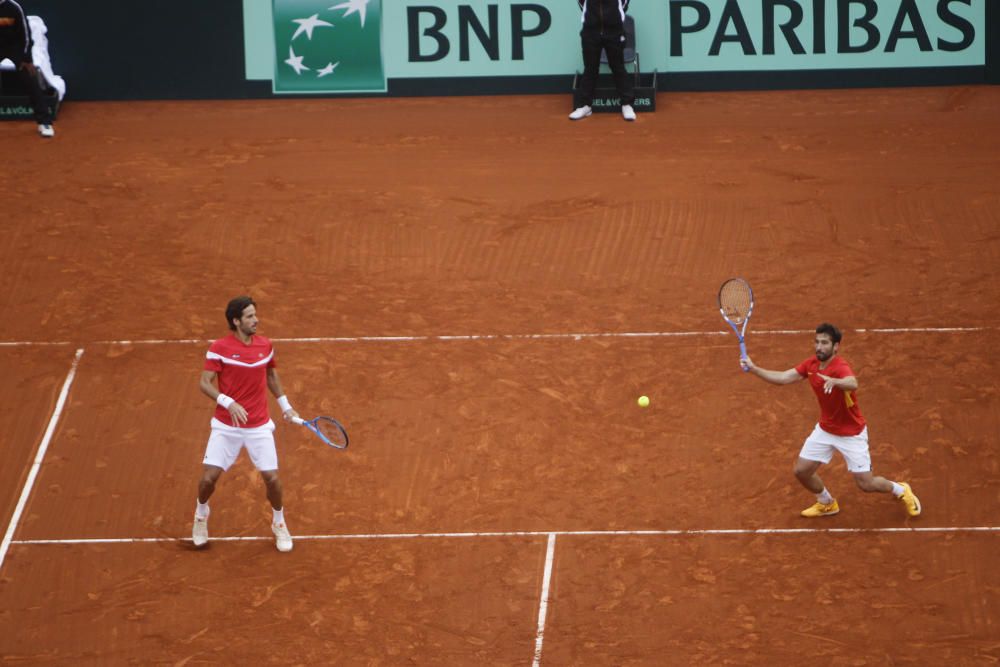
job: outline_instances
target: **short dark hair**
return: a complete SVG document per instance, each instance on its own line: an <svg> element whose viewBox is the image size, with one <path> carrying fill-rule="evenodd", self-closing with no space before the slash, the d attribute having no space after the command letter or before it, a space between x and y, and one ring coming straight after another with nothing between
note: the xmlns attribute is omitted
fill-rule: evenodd
<svg viewBox="0 0 1000 667"><path fill-rule="evenodd" d="M829 336L834 344L838 344L842 341L842 333L835 325L828 323L822 323L816 327L815 332L817 334L825 334Z"/></svg>
<svg viewBox="0 0 1000 667"><path fill-rule="evenodd" d="M233 323L233 319L241 319L244 311L247 307L256 305L253 299L249 296L239 296L229 301L226 308L226 320L231 331L237 329Z"/></svg>

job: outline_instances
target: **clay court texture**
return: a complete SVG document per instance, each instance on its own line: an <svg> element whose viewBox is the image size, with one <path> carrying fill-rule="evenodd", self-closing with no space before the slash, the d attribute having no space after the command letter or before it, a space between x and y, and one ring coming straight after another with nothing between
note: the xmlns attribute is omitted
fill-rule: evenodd
<svg viewBox="0 0 1000 667"><path fill-rule="evenodd" d="M0 530L7 530L0 573L0 655L4 664L671 665L979 665L1000 662L1000 391L996 311L1000 293L1000 87L666 94L633 125L612 113L570 123L566 96L196 102L73 103L62 109L54 140L40 140L29 122L0 124L7 164L0 221L0 403ZM277 437L293 552L276 552L262 483L244 454L213 496L209 548L191 549L190 525L212 407L196 386L209 340L225 335L224 303L242 292L254 296L290 399L302 415L330 414L345 422L353 442L346 452L325 448L301 428L279 423ZM785 370L812 354L813 327L830 320L846 331L841 351L857 372L876 473L912 484L924 507L915 519L890 497L858 491L839 457L820 472L842 506L839 516L809 521L798 516L813 500L790 471L819 411L806 383L777 388L739 372L736 339L719 317L715 291L732 275L749 279L758 298L748 334L749 352L761 366Z"/></svg>

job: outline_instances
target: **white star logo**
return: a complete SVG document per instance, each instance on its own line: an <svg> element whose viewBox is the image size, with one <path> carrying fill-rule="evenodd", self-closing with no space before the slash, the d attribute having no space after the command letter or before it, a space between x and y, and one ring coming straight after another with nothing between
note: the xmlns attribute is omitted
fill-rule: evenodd
<svg viewBox="0 0 1000 667"><path fill-rule="evenodd" d="M335 68L339 65L339 62L335 63L330 63L325 67L317 71L317 78L321 78L325 76L329 75L333 73Z"/></svg>
<svg viewBox="0 0 1000 667"><path fill-rule="evenodd" d="M298 76L302 74L300 72L311 69L303 64L303 56L297 56L294 52L293 48L290 45L289 50L290 57L284 61L284 62L293 68Z"/></svg>
<svg viewBox="0 0 1000 667"><path fill-rule="evenodd" d="M293 42L302 32L306 33L308 39L311 40L313 31L316 27L335 27L331 23L318 19L318 13L303 19L295 19L291 21L299 24L292 38Z"/></svg>
<svg viewBox="0 0 1000 667"><path fill-rule="evenodd" d="M328 9L344 9L348 10L342 15L346 17L356 12L360 15L361 26L364 27L366 15L366 6L370 0L348 0L340 4L329 7Z"/></svg>

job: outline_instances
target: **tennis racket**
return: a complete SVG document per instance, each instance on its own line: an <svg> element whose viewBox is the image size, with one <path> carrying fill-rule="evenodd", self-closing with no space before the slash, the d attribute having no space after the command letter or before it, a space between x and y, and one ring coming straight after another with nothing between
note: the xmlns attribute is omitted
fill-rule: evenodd
<svg viewBox="0 0 1000 667"><path fill-rule="evenodd" d="M336 420L330 417L325 416L321 416L310 420L304 420L298 417L292 419L293 422L308 429L326 444L338 449L344 449L348 447L349 441L348 435L345 428Z"/></svg>
<svg viewBox="0 0 1000 667"><path fill-rule="evenodd" d="M746 358L747 354L745 342L745 334L748 322L752 313L754 304L753 292L748 282L740 278L732 278L723 283L719 291L718 298L720 313L736 334L739 342L741 360ZM743 371L747 372L748 368L741 366Z"/></svg>

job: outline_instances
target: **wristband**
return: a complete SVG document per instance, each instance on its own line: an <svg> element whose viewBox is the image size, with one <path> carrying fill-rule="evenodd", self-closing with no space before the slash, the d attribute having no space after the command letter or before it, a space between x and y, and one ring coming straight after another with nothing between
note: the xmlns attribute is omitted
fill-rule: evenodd
<svg viewBox="0 0 1000 667"><path fill-rule="evenodd" d="M235 402L234 399L220 392L215 402L222 407L228 410L231 405Z"/></svg>
<svg viewBox="0 0 1000 667"><path fill-rule="evenodd" d="M286 395L280 395L276 400L283 413L286 413L292 410L292 407Z"/></svg>

